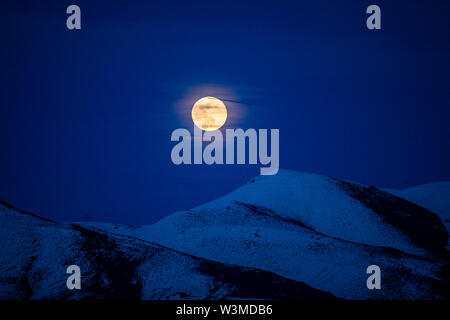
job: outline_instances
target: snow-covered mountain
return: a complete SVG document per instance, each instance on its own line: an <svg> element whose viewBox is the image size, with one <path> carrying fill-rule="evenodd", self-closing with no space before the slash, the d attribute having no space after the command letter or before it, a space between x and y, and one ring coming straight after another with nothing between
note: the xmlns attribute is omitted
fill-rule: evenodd
<svg viewBox="0 0 450 320"><path fill-rule="evenodd" d="M10 209L0 210L0 237L8 241L10 249L3 249L1 271L12 279L31 278L36 287L43 288L60 286L66 275L60 269L73 260L86 266L92 276L92 296L107 295L107 287L119 294L131 286L145 298L171 298L175 297L208 298L255 296L269 298L329 298L333 296L346 299L447 299L449 290L448 233L439 216L421 206L374 187L312 174L281 170L274 176L259 176L228 195L190 210L172 214L153 225L136 227L104 223L89 222L74 224L58 224L34 218L32 223L28 221L31 217ZM366 286L366 268L374 264L380 266L382 275L382 290L368 290ZM65 261L59 267L45 268L46 263L57 259ZM13 292L3 282L0 277L0 292ZM39 290L34 290L32 297L43 297ZM54 280L49 275L57 270L58 278ZM258 288L257 283L265 285L265 290ZM20 261L15 268L14 259Z"/></svg>
<svg viewBox="0 0 450 320"><path fill-rule="evenodd" d="M212 260L268 270L288 278L304 282L315 288L329 292L341 298L354 299L384 298L391 299L426 299L441 297L441 292L435 289L442 280L442 274L447 274L447 253L446 248L448 233L438 217L428 210L376 188L317 175L284 170L280 170L276 176L259 176L230 194L191 210L173 214L153 225L136 228L116 225L94 225L115 232L159 243L182 252ZM383 290L368 290L365 285L367 267L373 264L379 265L383 272Z"/></svg>
<svg viewBox="0 0 450 320"><path fill-rule="evenodd" d="M305 284L284 278L269 272L214 262L184 254L162 246L125 236L114 235L100 230L90 230L75 224L59 224L13 208L2 201L0 208L0 299L83 299L87 298L140 299L210 299L233 298L314 299L335 299L332 295L312 288ZM80 290L69 290L66 285L67 276L66 267L74 264L81 268L82 280Z"/></svg>
<svg viewBox="0 0 450 320"><path fill-rule="evenodd" d="M387 189L387 191L397 196L417 204L431 211L439 216L447 228L447 230L450 230L450 182L435 182L403 189Z"/></svg>

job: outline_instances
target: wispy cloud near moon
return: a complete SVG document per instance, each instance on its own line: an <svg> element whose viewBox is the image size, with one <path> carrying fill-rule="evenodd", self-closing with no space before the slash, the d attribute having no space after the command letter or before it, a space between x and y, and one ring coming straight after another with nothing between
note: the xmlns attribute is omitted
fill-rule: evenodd
<svg viewBox="0 0 450 320"><path fill-rule="evenodd" d="M199 86L190 87L184 91L184 93L179 100L175 103L176 112L179 116L182 122L188 128L192 127L193 123L191 114L192 108L195 102L204 97L209 96L215 97L225 102L228 112L226 124L222 127L223 129L230 128L237 128L243 120L247 113L247 108L243 97L238 90L229 87L218 85L197 85Z"/></svg>

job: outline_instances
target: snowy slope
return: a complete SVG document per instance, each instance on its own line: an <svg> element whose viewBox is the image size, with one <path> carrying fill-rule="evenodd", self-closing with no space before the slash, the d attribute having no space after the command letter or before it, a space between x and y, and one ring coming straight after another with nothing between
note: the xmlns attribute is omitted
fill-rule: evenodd
<svg viewBox="0 0 450 320"><path fill-rule="evenodd" d="M280 170L279 174L272 176L258 176L254 181L219 199L206 204L199 208L222 208L227 206L229 202L238 201L256 205L271 209L288 219L294 219L319 232L342 239L371 245L392 247L414 254L426 254L427 249L439 250L447 237L439 219L425 210L414 206L407 206L388 194L371 187L352 183L323 176L286 170ZM413 232L408 233L406 225L414 225L415 228L428 233L426 237L432 237L435 241L429 246L423 242L423 236L415 236ZM394 215L401 216L402 223L397 223L388 218ZM389 213L382 212L387 206Z"/></svg>
<svg viewBox="0 0 450 320"><path fill-rule="evenodd" d="M117 226L111 231L155 242L180 251L219 262L235 264L267 270L288 278L303 282L313 287L347 299L425 299L442 298L445 294L442 284L448 285L442 277L448 273L448 263L445 247L449 235L436 215L416 205L375 188L315 175L281 170L278 175L258 177L246 185L221 198L191 210L173 214L152 225L138 228ZM366 269L371 264L379 265L383 273L383 290L367 290L365 283L367 278Z"/></svg>
<svg viewBox="0 0 450 320"><path fill-rule="evenodd" d="M446 226L448 231L450 228L450 182L439 182L435 183L431 183L412 187L405 189L388 189L387 191L397 196L405 199L421 206L437 214Z"/></svg>
<svg viewBox="0 0 450 320"><path fill-rule="evenodd" d="M317 175L281 170L277 175L258 177L228 195L188 211L175 213L150 226L135 227L101 222L90 222L74 224L59 224L0 205L0 297L37 298L63 298L106 297L160 299L185 298L197 299L212 298L254 298L327 299L332 297L328 292L337 297L347 299L448 299L449 260L446 248L448 234L440 218L430 211L385 191L372 187ZM70 264L82 265L84 277L83 284L88 289L69 293L65 286L65 267ZM368 290L366 286L366 268L373 264L380 266L382 273L382 290Z"/></svg>
<svg viewBox="0 0 450 320"><path fill-rule="evenodd" d="M314 289L302 283L286 279L269 272L214 262L180 253L162 246L124 236L114 235L98 230L89 229L73 224L59 224L13 208L2 201L0 205L0 299L72 299L95 298L134 299L195 299L244 298L334 299L331 295ZM68 290L66 286L66 267L73 264L80 266L82 274L82 290Z"/></svg>
<svg viewBox="0 0 450 320"><path fill-rule="evenodd" d="M253 209L230 207L227 212L211 210L192 211L175 214L155 225L142 228L139 232L133 231L133 236L152 240L180 251L216 261L258 268L274 272L284 277L304 282L315 288L329 292L341 298L356 299L382 298L387 299L429 299L439 297L439 292L434 290L434 285L440 281L440 273L446 265L438 260L434 262L393 249L370 246L341 240L318 233L275 217L266 216L262 207ZM367 278L366 269L371 264L379 265L383 271L383 291L371 291L366 289L365 282Z"/></svg>

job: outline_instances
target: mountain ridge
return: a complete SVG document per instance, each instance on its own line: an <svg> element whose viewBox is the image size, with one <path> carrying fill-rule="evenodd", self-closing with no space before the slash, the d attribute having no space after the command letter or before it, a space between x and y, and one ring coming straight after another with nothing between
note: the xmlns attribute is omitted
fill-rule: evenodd
<svg viewBox="0 0 450 320"><path fill-rule="evenodd" d="M225 299L241 298L254 299L268 298L277 299L294 299L335 300L331 294L317 290L305 284L287 279L266 271L210 261L142 240L122 235L115 235L99 230L92 230L76 224L63 224L48 221L44 218L15 209L12 205L1 203L0 208L0 233L3 245L0 249L0 299L97 299L101 298L118 299ZM65 271L66 267L73 264L79 265L82 271L82 290L67 290L65 282L68 276Z"/></svg>
<svg viewBox="0 0 450 320"><path fill-rule="evenodd" d="M376 188L327 177L281 170L278 177L257 177L242 187L222 197L195 208L169 215L153 225L137 227L116 227L115 232L128 234L134 237L150 240L207 259L268 270L287 278L307 283L315 288L331 292L336 296L348 299L411 299L425 299L433 295L433 285L440 280L448 260L448 253L445 248L448 234L438 217L430 211ZM395 279L392 284L385 281L385 288L383 292L368 291L365 287L365 268L371 264L379 264L385 272L385 279ZM406 221L414 226L424 226L425 235L431 235L428 243L414 243L414 237L422 238L422 234L406 234L402 228ZM396 224L388 223L376 210L389 214L391 210L402 218ZM334 229L330 232L329 223L316 218L324 212L320 219L333 218ZM351 194L339 184L346 184L357 190L357 194ZM374 224L382 234L373 233L368 237L366 230L374 229ZM363 201L373 201L372 207ZM424 216L431 221L420 221ZM401 289L410 286L411 290ZM385 234L389 239L382 239ZM349 228L347 222L353 223Z"/></svg>
<svg viewBox="0 0 450 320"><path fill-rule="evenodd" d="M257 177L231 193L190 210L177 212L164 218L152 225L138 227L96 222L58 223L14 208L10 204L0 203L0 220L5 218L5 210L15 210L30 218L39 218L38 223L29 227L25 221L14 224L16 218L4 221L15 227L13 235L29 230L32 243L44 243L44 249L55 245L53 234L43 229L56 225L55 234L65 234L62 241L72 254L78 250L90 270L91 296L118 297L113 294L148 299L169 299L174 298L213 299L243 295L254 297L257 292L265 298L317 299L447 299L449 283L448 274L448 232L437 215L426 209L385 190L345 180L281 169L276 176ZM21 248L29 253L18 273L32 279L35 286L44 285L33 276L46 271L44 267L35 272L35 260L48 253L39 251L38 247L23 244ZM367 267L373 264L379 265L382 271L382 290L368 290L365 286ZM9 229L4 227L0 234L13 245L23 239L8 239ZM43 293L35 294L28 284L27 298L49 297ZM91 266L96 265L119 265L118 271L106 268L102 271ZM114 284L110 292L101 281L104 277ZM11 289L6 285L3 289L0 277L0 297ZM10 257L15 253L2 248L1 256ZM186 281L178 273L196 281ZM177 272L164 274L167 268ZM150 269L158 275L158 279L151 273L147 273ZM58 290L64 290L60 279ZM142 259L132 252L140 252ZM74 298L62 294L62 298Z"/></svg>

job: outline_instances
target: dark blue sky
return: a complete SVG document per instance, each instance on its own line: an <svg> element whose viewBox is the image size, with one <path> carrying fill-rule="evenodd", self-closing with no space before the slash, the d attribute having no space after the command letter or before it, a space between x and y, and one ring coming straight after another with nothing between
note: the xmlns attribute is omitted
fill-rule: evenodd
<svg viewBox="0 0 450 320"><path fill-rule="evenodd" d="M450 80L450 1L210 1L74 1L2 1L0 5L0 144L0 198L19 207L56 220L92 220L139 224L150 223L172 212L190 208L229 192L259 173L259 166L175 166L170 159L170 132L179 127L193 128L190 119L191 104L197 97L210 95L241 102L227 104L230 115L229 127L280 129L280 167L319 173L386 187L401 187L441 180L450 180ZM382 31L368 31L365 26L367 6L375 3L382 9ZM66 30L66 6L78 3L82 12L82 31Z"/></svg>

